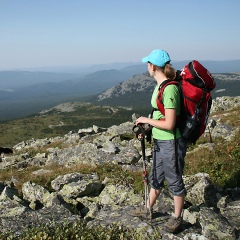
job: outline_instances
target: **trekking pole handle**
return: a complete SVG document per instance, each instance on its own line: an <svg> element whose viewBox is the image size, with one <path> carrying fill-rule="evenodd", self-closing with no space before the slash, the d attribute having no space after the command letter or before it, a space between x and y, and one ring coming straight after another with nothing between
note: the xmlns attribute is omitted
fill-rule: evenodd
<svg viewBox="0 0 240 240"><path fill-rule="evenodd" d="M144 125L142 124L137 124L139 125L134 125L133 129L131 130L137 135L135 136L139 139L138 140L142 141L143 140L145 136L145 132Z"/></svg>

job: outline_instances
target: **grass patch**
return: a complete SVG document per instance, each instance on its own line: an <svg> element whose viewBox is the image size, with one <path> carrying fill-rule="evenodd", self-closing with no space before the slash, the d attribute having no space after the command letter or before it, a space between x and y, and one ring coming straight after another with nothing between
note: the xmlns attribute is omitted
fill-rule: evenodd
<svg viewBox="0 0 240 240"><path fill-rule="evenodd" d="M240 187L240 132L238 132L233 140L234 141L226 141L222 138L214 139L214 145L211 147L200 148L188 153L185 159L185 167L184 174L189 175L195 174L201 172L208 173L213 183L218 186L225 188L229 188Z"/></svg>
<svg viewBox="0 0 240 240"><path fill-rule="evenodd" d="M201 144L210 143L209 137L205 137L203 136L198 140L196 145L190 146L189 151L185 159L185 169L184 174L189 175L195 174L200 172L204 172L209 174L212 180L216 185L226 188L236 187L240 187L240 131L237 131L235 135L233 140L227 141L222 138L213 138L213 144L211 147L207 146L202 149L202 148L197 147ZM232 126L240 128L240 107L238 107L233 110L219 112L215 114L211 117L220 119L220 122L226 123Z"/></svg>
<svg viewBox="0 0 240 240"><path fill-rule="evenodd" d="M118 125L124 122L131 121L133 113L139 113L143 114L144 111L139 109L130 110L125 108L118 107L100 106L95 106L91 104L87 105L82 104L72 112L59 112L55 110L48 113L44 115L36 115L26 118L19 119L10 121L0 122L0 132L1 136L0 141L0 146L7 147L11 147L23 141L26 141L33 138L36 139L40 139L51 138L59 136L63 136L71 131L76 132L80 129L91 127L95 125L99 127L106 128L110 127L114 125Z"/></svg>
<svg viewBox="0 0 240 240"><path fill-rule="evenodd" d="M84 164L79 165L74 165L70 167L66 167L61 165L54 165L41 167L29 167L21 170L9 168L1 171L1 181L10 181L13 175L18 181L18 185L16 187L21 196L22 186L25 182L30 181L40 185L50 191L54 191L51 187L51 181L60 175L76 172L83 174L89 174L96 173L99 177L101 182L106 178L108 178L110 183L118 185L123 185L128 187L134 189L135 193L143 193L142 173L140 171L134 172L123 170L122 166L111 164L105 164L100 166L102 167ZM50 170L42 175L36 175L31 173L35 171L41 169L46 170Z"/></svg>

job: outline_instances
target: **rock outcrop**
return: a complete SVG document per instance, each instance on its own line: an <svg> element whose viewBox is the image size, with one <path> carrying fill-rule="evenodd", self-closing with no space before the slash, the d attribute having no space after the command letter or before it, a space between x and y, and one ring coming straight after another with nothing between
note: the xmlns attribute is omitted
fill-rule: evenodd
<svg viewBox="0 0 240 240"><path fill-rule="evenodd" d="M74 172L58 176L51 181L51 191L33 182L28 181L23 184L20 195L15 187L19 181L13 177L9 182L0 182L0 227L1 231L13 230L17 235L22 233L25 228L56 222L85 220L90 228L99 225L108 226L114 223L130 229L135 229L144 236L159 231L163 239L238 239L240 231L240 188L222 189L213 185L207 173L200 173L190 176L184 176L187 192L183 215L184 222L182 231L174 235L166 232L163 227L173 209L173 196L164 189L155 205L152 222L144 218L132 217L128 213L131 209L144 201L142 195L135 194L131 187L124 185L124 181L117 185L106 179L102 182L96 173L88 174L82 174ZM14 153L10 155L1 156L0 169L5 169L9 168L23 170L30 166L37 166L39 169L31 174L40 175L52 170L41 169L44 166L68 167L87 163L91 165L100 167L105 163L121 165L123 169L134 171L142 168L141 143L136 139L128 139L123 136L132 132L133 122L128 122L105 129L94 126L87 129L80 129L78 133L69 133L62 137L46 139L33 139L20 143L13 147ZM218 136L219 130L228 140L239 130L222 122L213 114L214 125L213 123L212 137ZM34 157L30 157L29 149L47 148L45 153L37 153ZM146 149L146 156L150 161L147 165L151 165L151 149ZM55 143L62 147L51 147ZM232 101L239 103L238 97Z"/></svg>

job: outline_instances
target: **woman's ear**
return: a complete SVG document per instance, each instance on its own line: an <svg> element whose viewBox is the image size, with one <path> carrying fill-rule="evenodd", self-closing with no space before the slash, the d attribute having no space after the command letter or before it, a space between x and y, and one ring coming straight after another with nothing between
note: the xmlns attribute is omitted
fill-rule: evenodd
<svg viewBox="0 0 240 240"><path fill-rule="evenodd" d="M154 71L156 71L156 66L152 64L151 65L152 71L156 72Z"/></svg>

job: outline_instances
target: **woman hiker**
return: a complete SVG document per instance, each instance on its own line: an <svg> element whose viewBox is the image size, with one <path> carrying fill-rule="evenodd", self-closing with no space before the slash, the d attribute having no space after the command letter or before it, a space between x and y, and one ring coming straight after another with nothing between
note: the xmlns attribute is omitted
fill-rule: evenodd
<svg viewBox="0 0 240 240"><path fill-rule="evenodd" d="M159 196L164 185L164 178L167 182L169 191L174 195L174 212L165 225L166 230L173 233L177 232L181 227L182 223L182 213L186 191L182 176L184 165L184 158L186 154L186 144L179 131L175 126L176 122L176 116L180 115L180 97L177 85L171 84L164 89L163 97L163 101L165 112L165 116L158 110L154 110L152 119L145 117L139 117L136 121L136 125L141 124L149 124L153 126L152 133L154 141L153 163L150 178L150 192L147 207L140 207L130 211L130 215L135 216L146 216L147 208L151 210L156 200ZM151 104L153 108L157 109L157 99L159 86L164 81L168 79L173 80L176 76L176 71L170 64L171 59L166 51L162 50L155 50L150 53L150 55L142 59L142 62L146 62L148 65L148 69L150 76L154 78L157 82L157 84L152 95Z"/></svg>

